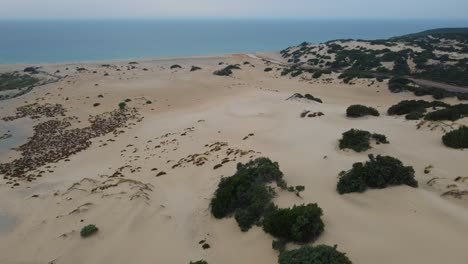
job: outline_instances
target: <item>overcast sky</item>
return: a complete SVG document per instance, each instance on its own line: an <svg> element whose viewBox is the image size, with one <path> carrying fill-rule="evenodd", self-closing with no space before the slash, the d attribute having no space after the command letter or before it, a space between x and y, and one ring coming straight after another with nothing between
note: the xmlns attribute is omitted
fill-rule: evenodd
<svg viewBox="0 0 468 264"><path fill-rule="evenodd" d="M468 0L0 0L0 18L114 18L155 18L184 17L191 18L195 17L258 18L415 18L468 19Z"/></svg>

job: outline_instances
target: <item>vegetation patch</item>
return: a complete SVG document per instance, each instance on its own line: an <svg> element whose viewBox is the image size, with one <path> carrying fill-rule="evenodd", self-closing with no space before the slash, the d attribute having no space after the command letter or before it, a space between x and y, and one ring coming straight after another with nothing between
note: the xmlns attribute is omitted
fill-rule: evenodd
<svg viewBox="0 0 468 264"><path fill-rule="evenodd" d="M216 71L212 73L215 75L222 76L229 76L233 74L232 70L237 69L241 69L240 66L241 65L236 64L234 65L229 65L222 69Z"/></svg>
<svg viewBox="0 0 468 264"><path fill-rule="evenodd" d="M404 100L390 107L386 112L390 115L404 115L409 114L414 112L425 113L427 108L431 107L435 108L436 107L446 107L451 106L443 102L439 101L434 101L430 102L422 100Z"/></svg>
<svg viewBox="0 0 468 264"><path fill-rule="evenodd" d="M461 149L468 148L468 128L467 126L463 126L455 130L449 132L445 134L442 138L443 143L448 147L452 148Z"/></svg>
<svg viewBox="0 0 468 264"><path fill-rule="evenodd" d="M346 112L346 116L349 117L353 117L353 118L366 116L369 115L374 116L378 116L380 115L377 109L370 107L358 104L356 105L352 105L347 108Z"/></svg>
<svg viewBox="0 0 468 264"><path fill-rule="evenodd" d="M339 149L351 149L357 152L365 151L371 148L370 144L370 140L373 139L379 144L387 144L389 143L385 135L375 133L371 133L367 131L355 129L352 129L342 134L342 138L339 142Z"/></svg>
<svg viewBox="0 0 468 264"><path fill-rule="evenodd" d="M204 260L199 260L197 261L192 262L192 261L188 264L208 264L208 262Z"/></svg>
<svg viewBox="0 0 468 264"><path fill-rule="evenodd" d="M210 204L211 208L211 212L215 218L222 218L234 215L234 216L242 231L247 231L254 224L259 222L267 207L271 204L271 200L275 193L274 189L266 185L267 183L276 182L277 186L283 189L287 189L287 185L283 178L283 173L280 171L278 163L274 162L267 158L258 158L245 164L238 163L237 168L237 172L231 177L222 178L214 195Z"/></svg>
<svg viewBox="0 0 468 264"><path fill-rule="evenodd" d="M279 256L278 263L281 264L353 264L348 258L345 253L338 251L336 245L332 247L327 245L319 245L317 246L304 246L298 249L285 251L282 251Z"/></svg>
<svg viewBox="0 0 468 264"><path fill-rule="evenodd" d="M305 243L315 240L324 230L324 224L321 219L323 213L321 208L316 204L308 204L306 205L293 206L292 208L279 208L275 206L270 207L263 220L263 227L264 231L283 241L291 241Z"/></svg>
<svg viewBox="0 0 468 264"><path fill-rule="evenodd" d="M299 93L296 93L294 94L285 100L298 99L302 99L304 98L310 100L315 101L319 103L323 103L323 101L319 98L307 93L308 94L303 95Z"/></svg>
<svg viewBox="0 0 468 264"><path fill-rule="evenodd" d="M81 237L85 238L90 236L98 232L98 228L95 225L91 224L82 228L80 232Z"/></svg>
<svg viewBox="0 0 468 264"><path fill-rule="evenodd" d="M457 104L459 105L454 105L428 113L425 117L426 120L437 121L445 120L454 121L465 117L468 116L468 104Z"/></svg>
<svg viewBox="0 0 468 264"><path fill-rule="evenodd" d="M380 189L396 185L407 185L413 187L417 187L418 183L414 178L414 169L410 166L404 166L402 162L394 157L377 155L376 157L369 155L369 160L364 163L360 162L353 164L352 169L346 172L342 172L337 185L337 191L341 194L355 192L363 192L370 188Z"/></svg>
<svg viewBox="0 0 468 264"><path fill-rule="evenodd" d="M0 74L0 91L4 91L9 90L25 88L37 85L41 80L38 78L31 76L27 74L21 74L17 72L12 72L14 73L6 73Z"/></svg>

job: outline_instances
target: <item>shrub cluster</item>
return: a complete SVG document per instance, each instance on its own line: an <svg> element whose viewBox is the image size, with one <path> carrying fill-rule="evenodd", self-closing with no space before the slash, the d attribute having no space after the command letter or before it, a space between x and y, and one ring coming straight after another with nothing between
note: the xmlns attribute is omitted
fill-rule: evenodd
<svg viewBox="0 0 468 264"><path fill-rule="evenodd" d="M375 116L379 116L380 115L378 111L375 108L357 104L358 105L352 105L347 108L346 113L347 117L361 117L369 115Z"/></svg>
<svg viewBox="0 0 468 264"><path fill-rule="evenodd" d="M229 65L222 69L218 70L212 73L215 75L222 76L229 76L233 73L232 70L235 69L241 69L239 65L237 64L235 65Z"/></svg>
<svg viewBox="0 0 468 264"><path fill-rule="evenodd" d="M430 102L422 100L404 100L390 107L386 112L390 115L404 115L412 113L425 113L427 108L432 107L446 107L451 106L443 102L439 101L434 101Z"/></svg>
<svg viewBox="0 0 468 264"><path fill-rule="evenodd" d="M282 251L279 256L278 263L281 264L353 264L348 258L345 253L338 251L336 245L333 247L325 245L319 245L317 246L304 246L298 249L285 251Z"/></svg>
<svg viewBox="0 0 468 264"><path fill-rule="evenodd" d="M445 134L442 138L443 143L448 147L452 148L461 149L468 148L468 128L467 126L463 126L455 130L449 132Z"/></svg>
<svg viewBox="0 0 468 264"><path fill-rule="evenodd" d="M280 239L280 241L291 241L305 243L315 240L324 230L324 224L321 219L322 214L322 209L316 204L309 204L305 205L294 206L291 208L279 208L273 205L268 209L263 220L263 227L264 231Z"/></svg>
<svg viewBox="0 0 468 264"><path fill-rule="evenodd" d="M90 236L97 232L98 230L98 229L95 225L91 224L82 228L80 232L81 237L85 238Z"/></svg>
<svg viewBox="0 0 468 264"><path fill-rule="evenodd" d="M191 260L189 264L208 264L208 262L204 260L199 260L198 261L194 261L193 263Z"/></svg>
<svg viewBox="0 0 468 264"><path fill-rule="evenodd" d="M395 185L402 185L404 184L413 187L417 187L418 183L414 178L414 169L410 166L404 166L400 160L389 156L383 156L377 155L375 158L373 155L369 155L369 160L364 163L359 162L354 164L351 170L342 174L337 185L337 191L341 194L355 192L363 192L368 188L376 188L380 189Z"/></svg>
<svg viewBox="0 0 468 264"><path fill-rule="evenodd" d="M455 121L462 118L466 116L468 116L468 104L459 104L457 105L449 106L446 108L437 110L426 114L425 119L428 120L434 121L445 120Z"/></svg>
<svg viewBox="0 0 468 264"><path fill-rule="evenodd" d="M283 173L280 171L278 163L274 162L267 158L258 158L245 164L238 163L237 168L237 172L231 177L222 178L214 195L211 201L211 212L215 218L223 218L234 214L236 220L243 231L247 231L254 223L258 222L269 205L274 194L274 190L265 185L274 181L281 188L286 189L287 185L283 179Z"/></svg>
<svg viewBox="0 0 468 264"><path fill-rule="evenodd" d="M370 139L375 139L378 144L382 143L383 144L387 144L389 143L385 135L375 133L371 133L367 131L356 129L350 129L342 134L342 138L339 142L339 149L351 149L357 152L365 151L371 148L370 143Z"/></svg>
<svg viewBox="0 0 468 264"><path fill-rule="evenodd" d="M24 88L33 86L40 82L40 79L31 76L26 74L12 73L3 73L1 74L0 75L0 91L1 91Z"/></svg>

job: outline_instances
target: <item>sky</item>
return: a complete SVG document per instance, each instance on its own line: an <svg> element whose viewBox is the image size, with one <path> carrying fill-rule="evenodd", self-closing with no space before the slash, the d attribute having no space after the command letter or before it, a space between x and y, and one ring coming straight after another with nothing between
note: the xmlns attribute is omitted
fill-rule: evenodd
<svg viewBox="0 0 468 264"><path fill-rule="evenodd" d="M363 19L370 18L395 18L461 19L468 19L468 0L0 0L0 19L20 19L27 18L31 19L42 18L46 19L67 18L359 18Z"/></svg>

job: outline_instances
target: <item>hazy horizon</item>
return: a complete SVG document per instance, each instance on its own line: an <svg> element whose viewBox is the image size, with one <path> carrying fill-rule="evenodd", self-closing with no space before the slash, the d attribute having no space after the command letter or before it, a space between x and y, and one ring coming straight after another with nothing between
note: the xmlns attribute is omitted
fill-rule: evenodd
<svg viewBox="0 0 468 264"><path fill-rule="evenodd" d="M353 1L331 0L325 2L314 0L291 0L286 3L276 0L259 0L255 1L239 0L234 2L210 0L201 0L197 1L183 0L164 1L158 0L88 0L74 1L46 0L41 1L31 0L8 1L0 0L1 5L0 12L0 19L135 19L218 19L222 18L227 19L379 19L468 19L468 1L454 0L439 1L435 0L412 0L408 1L402 0L396 0L391 3L378 1L366 0Z"/></svg>

